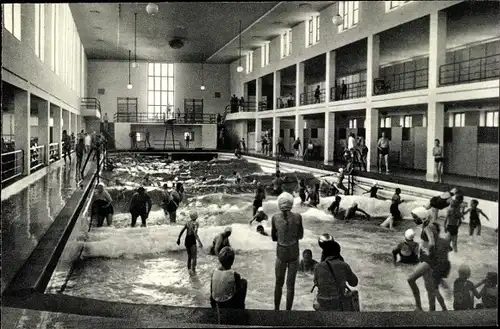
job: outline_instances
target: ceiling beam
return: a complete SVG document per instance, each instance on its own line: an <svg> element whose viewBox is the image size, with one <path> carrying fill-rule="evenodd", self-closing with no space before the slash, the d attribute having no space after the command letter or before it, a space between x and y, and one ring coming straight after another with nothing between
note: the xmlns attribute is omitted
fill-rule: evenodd
<svg viewBox="0 0 500 329"><path fill-rule="evenodd" d="M208 58L207 58L206 62L207 62L232 43L237 40L240 36L262 20L265 17L270 14L274 11L280 6L286 2L280 2L277 4L263 15L245 29L239 34L237 35Z"/></svg>

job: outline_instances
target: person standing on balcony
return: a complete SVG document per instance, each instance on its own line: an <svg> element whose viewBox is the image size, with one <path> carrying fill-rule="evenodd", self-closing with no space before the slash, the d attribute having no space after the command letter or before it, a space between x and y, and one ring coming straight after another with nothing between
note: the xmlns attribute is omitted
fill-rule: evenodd
<svg viewBox="0 0 500 329"><path fill-rule="evenodd" d="M63 158L66 165L66 156L68 156L70 165L71 165L71 139L66 130L63 130L62 137L62 146Z"/></svg>
<svg viewBox="0 0 500 329"><path fill-rule="evenodd" d="M150 134L148 130L146 128L145 135L146 139L146 143L149 149L150 147L151 149L150 140Z"/></svg>
<svg viewBox="0 0 500 329"><path fill-rule="evenodd" d="M341 91L341 99L347 99L347 85L346 85L344 80L342 80Z"/></svg>
<svg viewBox="0 0 500 329"><path fill-rule="evenodd" d="M189 148L190 146L190 134L189 132L185 132L184 134L185 144L186 148Z"/></svg>
<svg viewBox="0 0 500 329"><path fill-rule="evenodd" d="M239 111L241 112L245 110L245 101L243 95L239 100Z"/></svg>
<svg viewBox="0 0 500 329"><path fill-rule="evenodd" d="M181 114L180 110L178 107L177 109L177 118L179 121Z"/></svg>
<svg viewBox="0 0 500 329"><path fill-rule="evenodd" d="M318 85L315 91L314 95L315 99L315 103L320 103L320 94L321 96L320 86Z"/></svg>
<svg viewBox="0 0 500 329"><path fill-rule="evenodd" d="M381 137L378 141L377 145L379 152L379 157L378 172L381 173L382 171L382 158L383 160L384 158L385 162L386 173L389 173L389 163L388 159L389 155L389 140L386 136L385 132L382 132Z"/></svg>
<svg viewBox="0 0 500 329"><path fill-rule="evenodd" d="M103 119L104 123L104 129L107 133L108 129L108 116L106 112Z"/></svg>
<svg viewBox="0 0 500 329"><path fill-rule="evenodd" d="M231 109L231 113L233 113L237 112L238 108L238 99L234 93L233 96L232 96L230 101Z"/></svg>
<svg viewBox="0 0 500 329"><path fill-rule="evenodd" d="M288 107L294 107L295 105L295 98L291 92L288 98Z"/></svg>

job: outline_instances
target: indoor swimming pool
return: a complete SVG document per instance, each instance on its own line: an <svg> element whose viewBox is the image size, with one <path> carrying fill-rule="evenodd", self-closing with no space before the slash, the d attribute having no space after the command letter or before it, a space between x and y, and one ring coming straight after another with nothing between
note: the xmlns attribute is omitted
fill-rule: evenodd
<svg viewBox="0 0 500 329"><path fill-rule="evenodd" d="M115 155L113 160L115 167L112 172L104 172L102 180L113 198L115 214L112 227L92 227L86 236L83 251L62 293L69 295L110 301L196 307L209 307L210 277L219 262L207 253L214 237L228 226L232 227L231 243L237 254L233 268L248 280L246 307L250 309L273 309L274 267L276 244L271 238L256 233L256 224L249 225L252 215L253 181L257 180L268 186L274 175L245 160L215 160L208 162L187 162L181 161L165 164L165 160L157 157L143 157L134 161L128 154ZM306 248L312 250L314 259L319 260L321 252L316 239L322 233L331 233L342 247L342 255L359 279L358 289L362 311L402 311L415 310L414 301L406 279L413 267L393 264L391 251L403 238L403 232L414 225L410 219L392 231L378 227L389 213L390 201L371 199L355 190L355 196L342 197L341 208L348 208L355 200L359 207L372 215L374 221L353 221L346 223L335 220L326 211L334 197L322 198L318 209L301 206L297 193L293 211L302 214L305 233L300 243L301 252ZM498 271L497 236L492 229L484 227L482 236L469 237L467 227L463 227L459 234L459 253L450 253L452 268L448 281L450 285L456 278L458 265L468 263L472 270L471 281L478 282L490 271ZM190 275L186 267L187 256L182 242L179 247L175 242L191 210L198 211L199 234L205 248L198 253L197 275ZM128 211L128 204L134 189L143 183L145 174L149 174L149 184L146 188L154 203L145 228L130 227L131 217ZM177 214L177 224L169 224L160 206L161 184L175 177L185 184L186 195ZM313 310L312 275L298 273L293 310ZM310 173L286 173L287 182L284 189L292 193L296 188L296 177L305 178L311 184L318 180ZM407 201L400 206L403 217L409 218L411 209L424 204L426 200L402 196ZM270 218L278 209L276 199L268 194L263 207ZM240 187L234 184L233 169L243 176L243 183ZM452 308L452 291L443 291L448 308ZM271 233L271 220L262 223L266 232ZM221 175L228 179L222 184L214 181ZM427 298L422 294L423 307L427 309ZM423 282L419 281L419 287L423 293Z"/></svg>

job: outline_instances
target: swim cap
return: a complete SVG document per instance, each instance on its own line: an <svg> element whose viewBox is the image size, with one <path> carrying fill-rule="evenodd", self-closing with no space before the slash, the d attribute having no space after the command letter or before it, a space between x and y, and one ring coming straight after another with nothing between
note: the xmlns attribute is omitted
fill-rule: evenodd
<svg viewBox="0 0 500 329"><path fill-rule="evenodd" d="M427 220L428 210L424 208L426 207L421 206L416 208L411 211L412 216L416 217L422 220Z"/></svg>
<svg viewBox="0 0 500 329"><path fill-rule="evenodd" d="M173 182L172 181L168 181L167 184L167 188L173 188Z"/></svg>
<svg viewBox="0 0 500 329"><path fill-rule="evenodd" d="M104 184L103 183L99 183L98 182L97 187L101 187L104 188Z"/></svg>
<svg viewBox="0 0 500 329"><path fill-rule="evenodd" d="M330 234L326 233L321 235L318 237L318 242L321 248L322 244L323 244L334 241L334 239Z"/></svg>
<svg viewBox="0 0 500 329"><path fill-rule="evenodd" d="M339 173L342 173L344 169L343 168L339 168Z"/></svg>
<svg viewBox="0 0 500 329"><path fill-rule="evenodd" d="M229 226L224 229L224 233L231 233L232 231L232 227Z"/></svg>
<svg viewBox="0 0 500 329"><path fill-rule="evenodd" d="M415 236L415 233L413 229L409 229L405 231L405 239L410 241L414 241L413 240Z"/></svg>
<svg viewBox="0 0 500 329"><path fill-rule="evenodd" d="M449 194L455 195L458 191L458 189L456 188L451 189L449 192L451 193Z"/></svg>
<svg viewBox="0 0 500 329"><path fill-rule="evenodd" d="M180 178L176 177L175 176L174 181L178 181L179 179Z"/></svg>
<svg viewBox="0 0 500 329"><path fill-rule="evenodd" d="M471 273L471 271L470 267L466 264L462 264L459 268L458 271L459 277L462 278L469 278Z"/></svg>
<svg viewBox="0 0 500 329"><path fill-rule="evenodd" d="M259 212L263 212L263 207L259 207L257 211Z"/></svg>
<svg viewBox="0 0 500 329"><path fill-rule="evenodd" d="M219 253L218 256L219 261L223 266L227 267L232 266L232 265L234 262L235 254L234 250L230 247L226 246L227 247L222 248Z"/></svg>
<svg viewBox="0 0 500 329"><path fill-rule="evenodd" d="M198 213L196 211L192 210L189 213L190 218L193 220L197 219L198 217Z"/></svg>
<svg viewBox="0 0 500 329"><path fill-rule="evenodd" d="M294 201L293 197L290 193L284 192L279 195L277 200L278 202L278 208L282 211L289 211L292 209L293 205L293 201Z"/></svg>
<svg viewBox="0 0 500 329"><path fill-rule="evenodd" d="M263 231L264 229L262 225L258 225L256 229L258 230L256 231Z"/></svg>

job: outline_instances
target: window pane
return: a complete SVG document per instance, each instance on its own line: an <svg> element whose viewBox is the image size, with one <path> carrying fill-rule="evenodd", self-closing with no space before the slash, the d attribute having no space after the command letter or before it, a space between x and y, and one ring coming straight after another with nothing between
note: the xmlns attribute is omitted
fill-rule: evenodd
<svg viewBox="0 0 500 329"><path fill-rule="evenodd" d="M157 76L161 76L161 64L159 63L155 63L155 70L154 75Z"/></svg>
<svg viewBox="0 0 500 329"><path fill-rule="evenodd" d="M168 74L168 64L161 64L161 76L167 76Z"/></svg>
<svg viewBox="0 0 500 329"><path fill-rule="evenodd" d="M12 33L13 31L13 14L12 16L13 8L13 4L3 4L3 16L4 26L8 31Z"/></svg>
<svg viewBox="0 0 500 329"><path fill-rule="evenodd" d="M154 64L152 63L148 63L148 76L153 76L154 74Z"/></svg>
<svg viewBox="0 0 500 329"><path fill-rule="evenodd" d="M155 96L154 105L160 105L161 103L161 92L159 91L155 91Z"/></svg>
<svg viewBox="0 0 500 329"><path fill-rule="evenodd" d="M148 77L148 90L154 90L154 78L152 77Z"/></svg>
<svg viewBox="0 0 500 329"><path fill-rule="evenodd" d="M497 111L495 112L494 113L494 127L498 127L499 123L499 112Z"/></svg>
<svg viewBox="0 0 500 329"><path fill-rule="evenodd" d="M460 114L455 114L455 119L454 126L456 127L460 127Z"/></svg>
<svg viewBox="0 0 500 329"><path fill-rule="evenodd" d="M154 105L154 91L149 91L148 94L148 105Z"/></svg>
<svg viewBox="0 0 500 329"><path fill-rule="evenodd" d="M454 116L451 114L448 119L448 127L453 127L454 120L453 122L453 120Z"/></svg>
<svg viewBox="0 0 500 329"><path fill-rule="evenodd" d="M487 112L486 115L486 126L488 127L492 127L493 125L493 112Z"/></svg>
<svg viewBox="0 0 500 329"><path fill-rule="evenodd" d="M174 91L174 78L172 77L173 78L168 78L168 90L170 91Z"/></svg>
<svg viewBox="0 0 500 329"><path fill-rule="evenodd" d="M174 99L174 92L168 92L168 105L174 105L175 101L174 103L175 100Z"/></svg>
<svg viewBox="0 0 500 329"><path fill-rule="evenodd" d="M14 36L20 40L21 40L21 4L17 3L19 4L14 4Z"/></svg>
<svg viewBox="0 0 500 329"><path fill-rule="evenodd" d="M355 10L354 12L353 19L353 25L354 25L358 24L359 20L359 10Z"/></svg>
<svg viewBox="0 0 500 329"><path fill-rule="evenodd" d="M162 90L167 90L168 86L168 84L167 80L169 80L164 76L166 75L162 76L161 81L161 90L164 91Z"/></svg>
<svg viewBox="0 0 500 329"><path fill-rule="evenodd" d="M172 76L173 78L174 74L174 64L168 64L168 68L169 76Z"/></svg>
<svg viewBox="0 0 500 329"><path fill-rule="evenodd" d="M162 106L166 106L168 104L167 97L167 92L161 92L161 104Z"/></svg>
<svg viewBox="0 0 500 329"><path fill-rule="evenodd" d="M155 82L154 86L154 90L157 91L161 90L161 77L156 77L155 76L154 81L155 79L154 84Z"/></svg>

